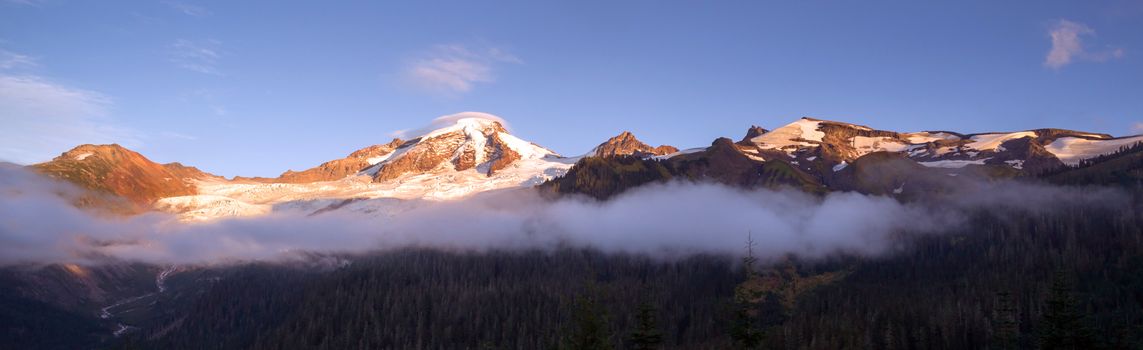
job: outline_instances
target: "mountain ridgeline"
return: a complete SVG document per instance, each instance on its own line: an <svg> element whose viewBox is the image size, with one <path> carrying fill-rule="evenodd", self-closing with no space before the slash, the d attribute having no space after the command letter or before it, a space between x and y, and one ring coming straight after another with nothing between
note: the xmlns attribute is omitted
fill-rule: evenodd
<svg viewBox="0 0 1143 350"><path fill-rule="evenodd" d="M740 141L718 138L708 146L681 150L669 145L650 146L625 130L580 156L565 156L512 135L499 117L471 112L447 117L438 127L411 138L370 146L307 170L286 172L276 178L221 178L178 163L158 164L116 145L78 147L31 169L104 194L123 197L138 205L203 220L232 216L262 215L301 199L324 199L337 203L349 200L384 198L441 200L459 198L486 191L533 187L549 195L581 194L603 200L637 186L668 181L710 182L745 188L770 188L789 187L813 193L849 191L909 198L956 189L966 182L1016 178L1035 179L1051 177L1050 181L1080 184L1084 178L1101 183L1129 184L1140 178L1137 172L1119 170L1113 175L1100 174L1112 166L1092 167L1118 154L1135 152L1143 136L1124 137L1057 129L1036 129L1024 131L968 134L946 131L894 132L848 123L805 118L771 130L752 125ZM1117 170L1132 162L1118 159ZM320 206L314 212L340 209Z"/></svg>

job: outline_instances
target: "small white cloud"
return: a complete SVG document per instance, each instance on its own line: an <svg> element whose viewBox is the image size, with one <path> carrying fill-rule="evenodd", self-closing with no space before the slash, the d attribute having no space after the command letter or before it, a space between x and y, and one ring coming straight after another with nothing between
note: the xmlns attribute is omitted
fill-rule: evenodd
<svg viewBox="0 0 1143 350"><path fill-rule="evenodd" d="M160 132L160 136L171 139L176 139L192 141L199 139L195 136L170 131Z"/></svg>
<svg viewBox="0 0 1143 350"><path fill-rule="evenodd" d="M26 164L45 161L77 145L87 143L119 143L129 147L136 147L141 144L137 133L129 129L114 126L108 118L108 110L112 104L109 98L97 92L70 87L36 76L20 76L0 74L0 126L0 160Z"/></svg>
<svg viewBox="0 0 1143 350"><path fill-rule="evenodd" d="M493 73L494 67L500 64L519 64L523 62L517 57L497 48L472 49L462 45L452 44L438 46L422 57L411 62L405 72L405 78L421 89L432 92L455 93L464 93L472 90L476 83L490 83L496 81Z"/></svg>
<svg viewBox="0 0 1143 350"><path fill-rule="evenodd" d="M486 64L459 58L433 58L420 61L410 68L409 75L421 87L432 90L442 90L456 92L470 92L474 83L492 82L491 68Z"/></svg>
<svg viewBox="0 0 1143 350"><path fill-rule="evenodd" d="M504 129L511 130L509 123L504 119L498 116L492 114L480 112L467 111L454 114L442 116L434 119L427 125L416 129L403 129L392 132L389 136L405 139L410 139L422 136L435 130L454 125L461 119L481 119L499 122Z"/></svg>
<svg viewBox="0 0 1143 350"><path fill-rule="evenodd" d="M1143 134L1143 122L1136 122L1131 125L1131 132L1138 135L1139 134Z"/></svg>
<svg viewBox="0 0 1143 350"><path fill-rule="evenodd" d="M1052 46L1044 61L1045 66L1052 69L1059 69L1078 60L1097 62L1102 62L1123 57L1124 51L1120 48L1113 48L1101 51L1088 51L1083 42L1083 37L1095 37L1095 31L1084 24L1061 19L1051 29L1049 33L1052 42Z"/></svg>
<svg viewBox="0 0 1143 350"><path fill-rule="evenodd" d="M222 57L221 46L221 42L216 40L194 41L184 39L180 39L175 41L170 47L170 61L180 68L211 75L224 75L217 69L217 63Z"/></svg>
<svg viewBox="0 0 1143 350"><path fill-rule="evenodd" d="M184 2L174 1L164 1L163 4L186 15L193 16L204 16L212 14L210 11L200 6L189 4Z"/></svg>

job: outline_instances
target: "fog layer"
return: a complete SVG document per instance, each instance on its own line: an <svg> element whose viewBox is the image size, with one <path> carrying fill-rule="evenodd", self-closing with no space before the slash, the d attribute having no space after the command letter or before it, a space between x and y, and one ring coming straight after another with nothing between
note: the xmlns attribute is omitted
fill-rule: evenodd
<svg viewBox="0 0 1143 350"><path fill-rule="evenodd" d="M43 178L14 167L0 167L0 265L31 263L97 263L111 261L135 261L166 264L219 263L289 259L303 253L358 253L414 247L426 247L465 251L544 249L564 246L589 247L608 252L629 252L669 258L701 253L742 255L748 234L756 244L754 253L763 258L794 254L810 258L840 253L873 255L887 252L900 234L934 234L957 228L965 210L1053 210L1070 206L1105 206L1126 204L1126 196L1111 190L1072 189L1012 183L983 185L947 198L909 204L888 197L846 193L813 196L793 190L748 190L711 184L673 183L640 187L606 202L574 197L548 201L530 190L487 193L456 201L401 203L399 212L368 213L347 208L311 215L276 213L254 218L225 219L202 223L181 223L174 215L154 213L125 218L98 217L75 207L62 195L78 191L68 185Z"/></svg>

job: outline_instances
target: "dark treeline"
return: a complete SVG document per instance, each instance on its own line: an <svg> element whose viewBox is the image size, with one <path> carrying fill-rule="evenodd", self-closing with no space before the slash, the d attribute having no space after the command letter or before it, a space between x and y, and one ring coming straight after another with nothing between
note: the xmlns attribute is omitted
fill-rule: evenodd
<svg viewBox="0 0 1143 350"><path fill-rule="evenodd" d="M1143 232L1139 206L1109 210L1074 208L1037 213L981 212L957 233L906 238L901 251L887 258L857 261L845 280L825 286L801 299L794 310L784 310L789 318L766 339L770 348L1006 348L1000 344L1009 344L1013 348L1143 348ZM1055 313L1072 315L1071 328L1052 331L1044 316ZM1056 338L1079 343L1074 347L1057 347ZM1062 304L1053 309L1052 298L1071 300Z"/></svg>
<svg viewBox="0 0 1143 350"><path fill-rule="evenodd" d="M592 250L566 249L548 252L451 253L429 250L408 250L354 258L351 265L330 272L269 265L235 268L182 312L132 335L133 342L143 348L185 349L226 348L402 349L723 348L813 349L836 348L928 349L933 348L1138 348L1143 346L1143 227L1138 204L1116 209L1074 208L1059 204L1064 209L1033 212L996 210L973 213L968 223L947 233L917 236L902 233L893 252L881 257L840 256L824 260L764 259L750 266L724 257L701 256L666 262L638 256L604 254Z"/></svg>
<svg viewBox="0 0 1143 350"><path fill-rule="evenodd" d="M699 256L676 262L660 262L644 257L602 254L591 250L568 250L553 252L515 252L458 254L427 250L402 251L355 259L350 266L331 272L303 272L293 268L266 266L241 268L224 278L183 314L172 316L165 325L135 335L144 346L159 348L240 348L272 349L293 348L340 349L410 348L439 349L465 348L530 349L557 348L566 343L578 298L591 298L607 315L601 315L616 347L622 347L628 332L638 327L639 302L655 305L655 315L668 343L714 348L729 347L723 320L733 288L741 280L730 258Z"/></svg>

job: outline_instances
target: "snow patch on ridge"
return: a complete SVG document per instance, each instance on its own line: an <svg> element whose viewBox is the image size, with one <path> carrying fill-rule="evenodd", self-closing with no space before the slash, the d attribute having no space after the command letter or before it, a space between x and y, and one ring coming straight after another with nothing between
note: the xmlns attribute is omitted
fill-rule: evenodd
<svg viewBox="0 0 1143 350"><path fill-rule="evenodd" d="M904 134L907 141L913 144L921 144L945 140L950 140L955 141L961 138L951 133L941 132L918 132L916 133Z"/></svg>
<svg viewBox="0 0 1143 350"><path fill-rule="evenodd" d="M1123 147L1129 147L1139 142L1143 142L1143 135L1137 136L1114 139L1091 140L1077 137L1062 137L1045 146L1046 150L1056 156L1059 160L1068 165L1075 165L1086 159L1093 158L1101 155L1114 153Z"/></svg>
<svg viewBox="0 0 1143 350"><path fill-rule="evenodd" d="M874 152L884 151L887 152L901 152L907 150L911 145L903 143L901 141L888 137L875 137L855 136L853 139L853 147L862 155Z"/></svg>
<svg viewBox="0 0 1143 350"><path fill-rule="evenodd" d="M367 158L367 163L371 165L375 165L390 158L395 152L395 149L394 152L390 152L384 155L373 157Z"/></svg>
<svg viewBox="0 0 1143 350"><path fill-rule="evenodd" d="M986 150L998 150L1001 144L1007 141L1022 138L1035 138L1038 136L1035 132L1027 131L1022 132L1006 133L983 134L975 135L970 138L973 141L965 146L972 149L983 151Z"/></svg>
<svg viewBox="0 0 1143 350"><path fill-rule="evenodd" d="M825 136L824 132L818 130L822 121L814 120L803 118L796 121L753 138L750 141L762 149L785 149L787 153L791 153L799 147L820 144Z"/></svg>
<svg viewBox="0 0 1143 350"><path fill-rule="evenodd" d="M969 165L984 165L987 160L992 159L991 158L987 158L976 160L941 160L935 161L919 162L922 166L937 168L962 168Z"/></svg>
<svg viewBox="0 0 1143 350"><path fill-rule="evenodd" d="M833 166L832 169L835 173L836 172L840 171L844 169L848 166L848 163L844 161L842 161L842 162Z"/></svg>
<svg viewBox="0 0 1143 350"><path fill-rule="evenodd" d="M510 134L501 132L496 135L511 149L519 154L523 159L537 159L549 156L558 156L558 154L548 149L518 138Z"/></svg>
<svg viewBox="0 0 1143 350"><path fill-rule="evenodd" d="M693 148L682 150L677 152L664 155L650 157L653 159L658 160L665 160L677 156L681 155L695 153L704 151L708 148L702 147L696 147L698 148Z"/></svg>

